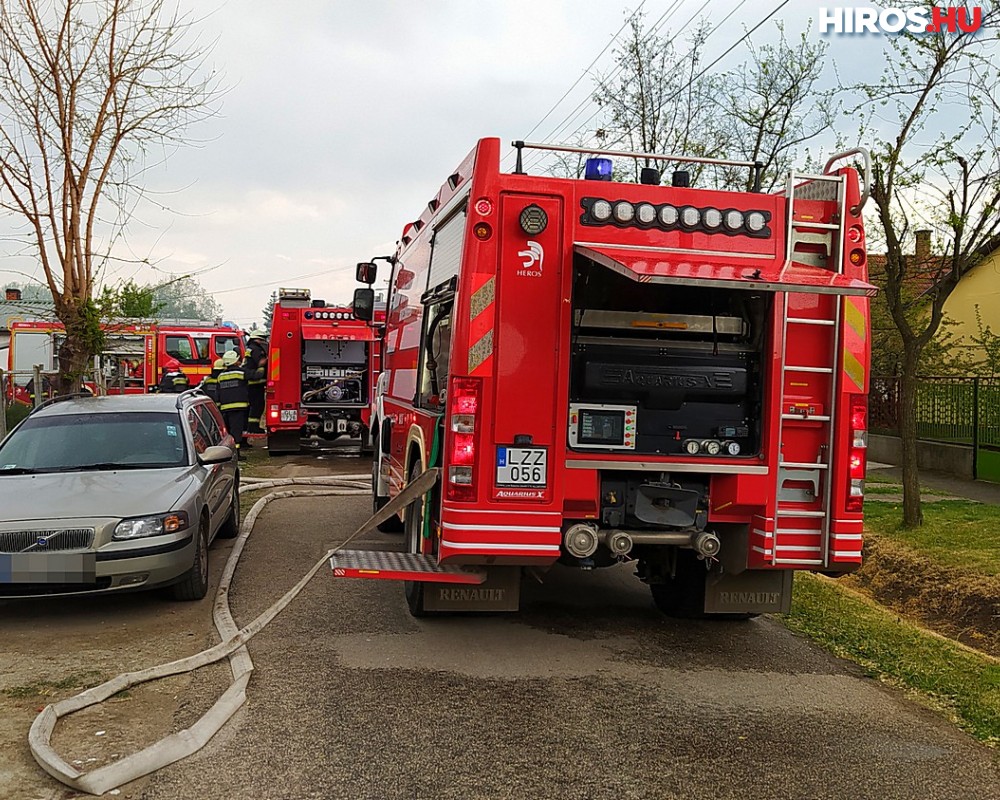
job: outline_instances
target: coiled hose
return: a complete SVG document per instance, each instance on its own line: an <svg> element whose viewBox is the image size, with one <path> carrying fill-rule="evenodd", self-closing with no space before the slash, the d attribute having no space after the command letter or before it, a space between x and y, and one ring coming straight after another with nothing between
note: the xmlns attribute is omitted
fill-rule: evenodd
<svg viewBox="0 0 1000 800"><path fill-rule="evenodd" d="M214 602L213 619L222 641L194 655L135 672L124 673L74 696L46 706L32 723L28 738L29 747L38 764L51 776L78 791L99 795L191 755L205 745L246 701L245 692L254 666L245 644L272 621L302 590L331 557L354 539L368 532L430 490L436 482L439 470L432 468L424 473L344 541L323 555L294 587L242 629L237 628L229 606L228 595L238 562L258 516L268 503L283 498L313 496L371 496L370 475L339 475L305 478L275 479L243 478L239 493L288 486L313 486L313 489L287 489L271 492L258 500L244 519L221 578ZM174 675L187 673L229 657L234 681L206 713L188 728L174 733L137 752L89 772L83 772L66 763L51 745L51 737L58 719L83 709L99 704L129 687Z"/></svg>

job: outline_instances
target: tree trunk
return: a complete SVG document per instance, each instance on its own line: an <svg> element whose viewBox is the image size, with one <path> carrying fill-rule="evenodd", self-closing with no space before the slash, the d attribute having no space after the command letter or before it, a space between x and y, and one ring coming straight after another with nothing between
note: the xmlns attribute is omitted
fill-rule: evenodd
<svg viewBox="0 0 1000 800"><path fill-rule="evenodd" d="M58 394L68 394L80 391L84 376L90 373L93 360L101 333L98 325L95 330L96 320L86 312L86 306L73 305L60 309L58 315L65 327L65 336L59 346L58 351L59 374L56 383Z"/></svg>
<svg viewBox="0 0 1000 800"><path fill-rule="evenodd" d="M900 397L899 434L901 442L903 497L903 527L910 528L918 527L923 524L917 452L917 432L916 405L917 393L916 358L907 351L904 355L904 367L900 380Z"/></svg>

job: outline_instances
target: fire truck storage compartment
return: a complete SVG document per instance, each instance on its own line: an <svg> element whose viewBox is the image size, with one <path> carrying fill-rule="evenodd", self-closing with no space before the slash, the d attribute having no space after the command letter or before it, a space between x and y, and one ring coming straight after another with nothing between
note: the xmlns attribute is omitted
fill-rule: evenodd
<svg viewBox="0 0 1000 800"><path fill-rule="evenodd" d="M760 451L763 386L762 355L768 344L767 330L773 293L664 283L638 283L577 254L574 263L570 404L570 447L580 451L691 456L746 457Z"/></svg>
<svg viewBox="0 0 1000 800"><path fill-rule="evenodd" d="M346 404L364 405L368 396L366 371L368 343L363 341L326 339L322 340L307 340L303 341L302 380L302 400L305 405Z"/></svg>

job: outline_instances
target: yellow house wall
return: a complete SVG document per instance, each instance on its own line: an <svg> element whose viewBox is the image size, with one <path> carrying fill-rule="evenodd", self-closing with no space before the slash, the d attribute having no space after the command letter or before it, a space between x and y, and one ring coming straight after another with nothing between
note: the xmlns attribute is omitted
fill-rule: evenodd
<svg viewBox="0 0 1000 800"><path fill-rule="evenodd" d="M944 312L947 318L958 324L948 329L955 335L964 339L962 343L969 346L973 354L980 354L982 349L972 343L971 337L977 335L978 331L976 320L976 306L978 304L983 326L991 326L993 333L1000 335L1000 249L964 276L945 303Z"/></svg>

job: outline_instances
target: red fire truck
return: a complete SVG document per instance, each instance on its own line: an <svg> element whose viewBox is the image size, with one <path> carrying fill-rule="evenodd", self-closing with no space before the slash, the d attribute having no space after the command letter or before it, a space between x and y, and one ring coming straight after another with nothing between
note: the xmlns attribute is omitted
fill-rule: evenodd
<svg viewBox="0 0 1000 800"><path fill-rule="evenodd" d="M265 423L268 435L268 450L271 455L299 452L304 439L315 447L343 436L360 437L363 451L368 451L370 410L374 384L380 370L380 352L377 326L384 322L384 312L370 323L356 319L350 306L327 306L323 300L312 300L308 289L280 289L273 311L268 360L268 374L265 390Z"/></svg>
<svg viewBox="0 0 1000 800"><path fill-rule="evenodd" d="M243 338L239 331L218 324L187 320L157 322L111 323L104 326L105 342L103 350L96 358L97 377L87 385L93 390L100 389L110 394L144 393L159 383L161 366L167 358L176 359L194 387L211 371L212 362L229 350L244 354ZM41 365L43 373L56 373L58 352L65 329L58 321L12 322L8 369L15 373L15 399L25 403L30 402L25 386L35 365Z"/></svg>
<svg viewBox="0 0 1000 800"><path fill-rule="evenodd" d="M430 468L440 468L440 482L403 512L405 547L402 553L340 552L332 560L334 576L403 579L411 612L516 609L524 568L538 576L557 563L586 570L630 561L663 612L682 615L736 617L788 610L795 570L841 574L861 564L869 350L869 296L862 210L870 183L868 152L855 150L832 157L822 174L793 174L777 194L691 188L689 171L676 170L668 185L647 165L638 183L612 182L612 158L637 164L694 162L760 174L760 164L621 152L598 153L580 180L527 175L521 168L521 149L594 152L518 142L515 172L500 172L500 141L484 138L451 175L417 220L405 227L392 268L385 336L384 417L378 430L374 498L378 510ZM365 315L372 290L358 289L355 312ZM373 281L374 264L360 264L358 280ZM864 181L850 164L855 158L864 162Z"/></svg>

